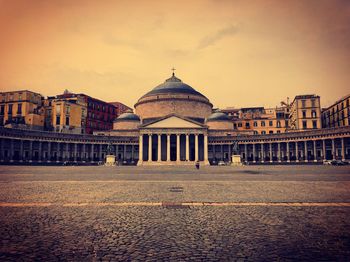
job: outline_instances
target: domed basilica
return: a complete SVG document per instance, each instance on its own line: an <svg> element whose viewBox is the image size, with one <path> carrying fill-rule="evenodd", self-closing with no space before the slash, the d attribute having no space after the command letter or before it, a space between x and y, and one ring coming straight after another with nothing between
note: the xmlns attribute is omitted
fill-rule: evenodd
<svg viewBox="0 0 350 262"><path fill-rule="evenodd" d="M174 74L163 83L157 86L140 98L135 105L135 113L129 112L120 115L114 122L113 131L109 132L109 135L120 136L129 136L133 135L139 137L139 165L151 164L184 164L196 161L200 161L204 164L209 164L208 157L208 136L223 135L230 135L234 132L232 123L226 114L222 113L213 113L213 106L208 98L178 78Z"/></svg>

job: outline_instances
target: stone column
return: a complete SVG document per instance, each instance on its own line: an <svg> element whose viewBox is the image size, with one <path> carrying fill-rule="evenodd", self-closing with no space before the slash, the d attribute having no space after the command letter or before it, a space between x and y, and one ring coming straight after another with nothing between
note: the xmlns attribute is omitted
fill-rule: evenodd
<svg viewBox="0 0 350 262"><path fill-rule="evenodd" d="M10 139L10 162L13 162L14 152L14 140L12 139Z"/></svg>
<svg viewBox="0 0 350 262"><path fill-rule="evenodd" d="M119 146L117 143L115 146L115 152L116 160L120 160L118 158L119 150ZM142 147L143 149L143 145L142 143ZM142 153L143 155L143 150ZM142 158L141 160L143 160Z"/></svg>
<svg viewBox="0 0 350 262"><path fill-rule="evenodd" d="M86 160L86 145L85 142L82 146L82 150L81 161L85 162Z"/></svg>
<svg viewBox="0 0 350 262"><path fill-rule="evenodd" d="M47 155L48 157L47 162L50 162L51 160L51 142L48 142L48 144L47 151L48 149Z"/></svg>
<svg viewBox="0 0 350 262"><path fill-rule="evenodd" d="M148 134L149 138L148 149L148 162L151 162L152 160L152 134Z"/></svg>
<svg viewBox="0 0 350 262"><path fill-rule="evenodd" d="M29 142L29 162L32 162L33 160L33 142L31 139ZM39 157L41 153L41 148L39 147ZM39 146L41 145L41 140L39 143ZM39 162L41 159L42 158L39 158Z"/></svg>
<svg viewBox="0 0 350 262"><path fill-rule="evenodd" d="M186 134L186 161L189 161L189 134Z"/></svg>
<svg viewBox="0 0 350 262"><path fill-rule="evenodd" d="M23 162L23 158L24 154L23 149L23 140L20 140L20 162Z"/></svg>
<svg viewBox="0 0 350 262"><path fill-rule="evenodd" d="M296 140L295 145L295 150L296 158L296 162L299 162L298 145L298 143Z"/></svg>
<svg viewBox="0 0 350 262"><path fill-rule="evenodd" d="M158 134L158 146L157 159L159 163L161 160L161 134Z"/></svg>
<svg viewBox="0 0 350 262"><path fill-rule="evenodd" d="M169 163L171 161L170 154L170 134L167 134L167 158L166 158Z"/></svg>
<svg viewBox="0 0 350 262"><path fill-rule="evenodd" d="M316 140L313 140L313 148L314 162L317 162L317 155L316 144Z"/></svg>
<svg viewBox="0 0 350 262"><path fill-rule="evenodd" d="M199 160L198 156L199 154L198 153L199 149L198 142L198 134L195 134L195 161L198 161Z"/></svg>
<svg viewBox="0 0 350 262"><path fill-rule="evenodd" d="M282 161L281 152L281 144L282 143L278 142L278 162L281 162Z"/></svg>
<svg viewBox="0 0 350 262"><path fill-rule="evenodd" d="M264 145L265 144L261 143L261 163L264 163Z"/></svg>
<svg viewBox="0 0 350 262"><path fill-rule="evenodd" d="M66 147L65 158L67 160L69 160L69 145L70 144L66 143Z"/></svg>
<svg viewBox="0 0 350 262"><path fill-rule="evenodd" d="M131 160L134 161L134 146L132 143L131 148Z"/></svg>
<svg viewBox="0 0 350 262"><path fill-rule="evenodd" d="M222 162L224 160L223 151L223 144L220 144L220 154L221 156L220 157Z"/></svg>
<svg viewBox="0 0 350 262"><path fill-rule="evenodd" d="M75 143L74 146L74 162L77 162L77 143Z"/></svg>
<svg viewBox="0 0 350 262"><path fill-rule="evenodd" d="M304 152L305 162L308 162L308 156L307 145L307 141L304 141Z"/></svg>
<svg viewBox="0 0 350 262"><path fill-rule="evenodd" d="M177 144L176 149L176 161L179 162L180 160L180 135L178 134L176 134L176 140Z"/></svg>
<svg viewBox="0 0 350 262"><path fill-rule="evenodd" d="M143 137L142 133L139 137L139 158L138 165L140 165L142 163L143 159ZM116 144L116 158L117 156L117 147L118 147Z"/></svg>
<svg viewBox="0 0 350 262"><path fill-rule="evenodd" d="M233 161L232 160L232 145L230 144L228 145L229 151L229 162Z"/></svg>
<svg viewBox="0 0 350 262"><path fill-rule="evenodd" d="M91 150L90 154L91 162L94 162L94 144L91 144Z"/></svg>
<svg viewBox="0 0 350 262"><path fill-rule="evenodd" d="M42 141L39 141L38 157L38 161L41 162L42 160ZM32 152L33 148L32 141L29 143L31 143L30 147L30 151L29 153L30 157L30 161L32 160L32 156L33 156Z"/></svg>
<svg viewBox="0 0 350 262"><path fill-rule="evenodd" d="M270 159L270 163L274 162L273 161L272 148L272 143L269 143L269 149Z"/></svg>
<svg viewBox="0 0 350 262"><path fill-rule="evenodd" d="M252 144L253 148L253 163L256 163L256 155L255 148L255 144L254 143Z"/></svg>
<svg viewBox="0 0 350 262"><path fill-rule="evenodd" d="M56 143L57 153L56 158L56 162L59 162L60 154L61 154L60 149L60 143L58 142Z"/></svg>
<svg viewBox="0 0 350 262"><path fill-rule="evenodd" d="M286 154L287 158L287 162L290 162L290 155L289 142L286 142L286 152L287 150Z"/></svg>
<svg viewBox="0 0 350 262"><path fill-rule="evenodd" d="M98 153L98 157L99 161L102 161L102 144L99 144L99 148L98 151L99 149Z"/></svg>
<svg viewBox="0 0 350 262"><path fill-rule="evenodd" d="M332 143L332 156L333 160L336 160L336 156L335 143L335 139L331 139Z"/></svg>
<svg viewBox="0 0 350 262"><path fill-rule="evenodd" d="M127 147L127 144L124 144L123 147L123 160L126 160L127 158L127 149L126 151Z"/></svg>
<svg viewBox="0 0 350 262"><path fill-rule="evenodd" d="M248 151L247 144L244 144L245 156L245 162L248 162Z"/></svg>
<svg viewBox="0 0 350 262"><path fill-rule="evenodd" d="M209 163L208 158L208 136L206 135L204 135L204 163L208 164ZM231 154L229 157L231 158ZM231 159L230 160L231 162Z"/></svg>
<svg viewBox="0 0 350 262"><path fill-rule="evenodd" d="M216 159L216 149L215 151L216 147L215 149L215 144L212 144L213 158L214 159Z"/></svg>
<svg viewBox="0 0 350 262"><path fill-rule="evenodd" d="M342 161L345 161L345 147L344 138L341 138L341 155Z"/></svg>

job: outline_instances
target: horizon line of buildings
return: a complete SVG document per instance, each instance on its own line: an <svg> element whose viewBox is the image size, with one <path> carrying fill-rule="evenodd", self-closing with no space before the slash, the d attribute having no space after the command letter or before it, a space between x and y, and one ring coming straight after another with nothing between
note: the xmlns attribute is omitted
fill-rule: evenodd
<svg viewBox="0 0 350 262"><path fill-rule="evenodd" d="M119 102L106 102L82 93L75 94L65 90L63 94L45 97L38 93L28 90L0 92L0 126L12 128L29 129L78 134L92 134L96 131L103 131L113 129L113 123L116 118L123 113L132 111L131 108ZM213 111L223 112L228 115L233 124L233 129L239 131L251 131L252 134L266 134L283 133L291 131L302 131L314 129L349 126L350 108L350 94L343 97L327 108L321 108L320 96L314 95L297 95L290 104L289 99L274 108L254 107L214 109Z"/></svg>

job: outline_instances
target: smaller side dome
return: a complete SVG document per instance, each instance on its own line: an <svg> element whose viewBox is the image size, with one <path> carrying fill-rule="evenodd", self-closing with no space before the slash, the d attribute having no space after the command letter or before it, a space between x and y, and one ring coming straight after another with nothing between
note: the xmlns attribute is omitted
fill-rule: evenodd
<svg viewBox="0 0 350 262"><path fill-rule="evenodd" d="M124 121L137 121L139 122L140 120L139 116L133 113L128 112L121 114L116 120L115 118L115 122Z"/></svg>
<svg viewBox="0 0 350 262"><path fill-rule="evenodd" d="M229 116L228 118L227 114L220 112L214 112L216 113L212 113L207 119L207 123L209 121L230 121Z"/></svg>

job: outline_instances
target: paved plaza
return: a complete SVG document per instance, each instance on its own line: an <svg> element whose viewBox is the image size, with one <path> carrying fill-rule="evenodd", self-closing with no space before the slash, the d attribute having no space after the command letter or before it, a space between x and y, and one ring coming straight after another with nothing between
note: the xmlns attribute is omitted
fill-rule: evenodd
<svg viewBox="0 0 350 262"><path fill-rule="evenodd" d="M102 261L270 261L279 260L284 261L299 260L349 261L350 252L350 166L308 166L297 166L204 167L199 170L189 167L114 167L86 166L80 167L0 166L0 261L6 261Z"/></svg>

